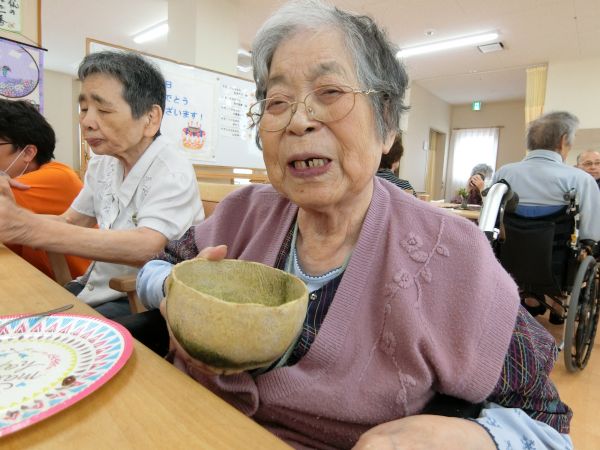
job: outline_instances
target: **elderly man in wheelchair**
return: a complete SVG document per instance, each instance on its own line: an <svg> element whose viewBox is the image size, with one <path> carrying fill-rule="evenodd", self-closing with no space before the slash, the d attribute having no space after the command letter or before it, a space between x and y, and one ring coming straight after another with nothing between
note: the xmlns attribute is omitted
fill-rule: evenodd
<svg viewBox="0 0 600 450"><path fill-rule="evenodd" d="M592 352L600 308L600 282L597 241L579 238L579 208L577 192L571 190L565 194L566 205L539 208L518 204L518 197L504 179L490 187L482 210L479 225L488 237L500 262L513 277L518 285L523 305L534 315L550 310L550 323L566 323L563 338L566 368L571 371L582 370L586 365ZM536 307L527 302L532 299L536 302Z"/></svg>

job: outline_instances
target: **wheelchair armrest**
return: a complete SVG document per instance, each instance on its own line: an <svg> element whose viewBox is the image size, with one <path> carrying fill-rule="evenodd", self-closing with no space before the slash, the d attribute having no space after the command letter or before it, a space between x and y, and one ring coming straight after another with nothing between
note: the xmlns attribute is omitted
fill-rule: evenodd
<svg viewBox="0 0 600 450"><path fill-rule="evenodd" d="M129 276L114 277L110 279L109 283L109 287L117 291L122 292L126 294L128 298L130 307L132 313L137 313L142 312L147 310L142 304L137 295L136 288L136 276L132 275L127 275Z"/></svg>

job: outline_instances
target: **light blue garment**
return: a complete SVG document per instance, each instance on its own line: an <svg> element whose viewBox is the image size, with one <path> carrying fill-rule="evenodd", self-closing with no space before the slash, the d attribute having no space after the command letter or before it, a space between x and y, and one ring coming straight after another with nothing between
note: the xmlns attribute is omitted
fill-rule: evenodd
<svg viewBox="0 0 600 450"><path fill-rule="evenodd" d="M528 416L523 410L515 408L505 408L494 403L486 403L479 417L475 421L484 427L493 438L499 450L573 450L573 444L569 436L561 433L551 427Z"/></svg>
<svg viewBox="0 0 600 450"><path fill-rule="evenodd" d="M520 409L506 408L493 403L487 403L476 422L485 427L497 444L500 450L534 450L551 449L571 450L573 446L569 436L561 434L557 431L544 423L532 419ZM165 280L171 272L173 266L168 262L160 260L152 260L143 266L137 277L137 292L143 304L150 309L158 308L161 301L164 297L163 285Z"/></svg>
<svg viewBox="0 0 600 450"><path fill-rule="evenodd" d="M521 162L508 164L500 168L494 176L494 182L504 178L519 197L519 205L566 205L570 202L565 196L571 189L575 189L579 200L580 210L580 238L587 239L600 240L600 192L593 177L580 169L564 164L559 153L547 150L531 150Z"/></svg>
<svg viewBox="0 0 600 450"><path fill-rule="evenodd" d="M161 301L164 297L164 281L172 271L173 265L168 262L161 260L151 260L142 267L137 276L136 285L137 294L144 306L148 309L158 309Z"/></svg>

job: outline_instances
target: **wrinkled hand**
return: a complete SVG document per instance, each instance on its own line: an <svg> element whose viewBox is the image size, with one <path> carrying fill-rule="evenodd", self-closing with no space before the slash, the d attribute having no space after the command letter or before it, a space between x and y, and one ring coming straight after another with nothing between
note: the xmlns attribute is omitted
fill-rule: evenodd
<svg viewBox="0 0 600 450"><path fill-rule="evenodd" d="M8 198L14 202L15 201L13 193L11 187L13 187L22 190L26 190L30 188L30 186L24 184L12 179L7 175L0 172L0 196Z"/></svg>
<svg viewBox="0 0 600 450"><path fill-rule="evenodd" d="M484 181L478 174L471 176L468 183L470 188L472 188L476 189L481 192L483 190L485 185Z"/></svg>
<svg viewBox="0 0 600 450"><path fill-rule="evenodd" d="M496 446L486 430L476 423L463 419L432 415L415 415L382 424L371 429L362 435L352 450L487 450L495 450Z"/></svg>
<svg viewBox="0 0 600 450"><path fill-rule="evenodd" d="M191 357L183 348L175 338L168 324L167 313L167 300L166 298L161 301L160 308L161 313L167 322L167 326L170 338L169 349L169 354L174 356L174 365L182 371L192 374L195 372L199 372L205 375L213 376L222 374L226 375L241 372L236 370L226 370L213 367ZM203 258L214 261L219 261L225 258L227 250L227 246L222 245L215 247L208 247L202 250L196 257ZM165 293L168 294L171 279L168 277L165 283Z"/></svg>
<svg viewBox="0 0 600 450"><path fill-rule="evenodd" d="M0 195L0 242L6 243L21 244L27 243L26 233L28 229L27 224L29 222L30 216L34 216L34 214L18 206L14 203L14 199L8 197L4 195Z"/></svg>

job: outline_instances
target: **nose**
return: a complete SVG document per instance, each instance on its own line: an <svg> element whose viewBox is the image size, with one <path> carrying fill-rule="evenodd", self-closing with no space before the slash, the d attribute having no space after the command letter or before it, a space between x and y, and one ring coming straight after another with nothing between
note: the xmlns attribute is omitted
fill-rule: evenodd
<svg viewBox="0 0 600 450"><path fill-rule="evenodd" d="M81 127L85 129L96 129L97 125L96 116L91 108L84 112L82 110L80 113L79 120Z"/></svg>
<svg viewBox="0 0 600 450"><path fill-rule="evenodd" d="M296 102L293 106L291 112L292 116L286 130L294 134L301 135L315 130L323 124L314 118L314 111L313 107L305 102Z"/></svg>

